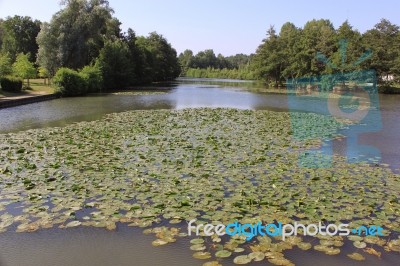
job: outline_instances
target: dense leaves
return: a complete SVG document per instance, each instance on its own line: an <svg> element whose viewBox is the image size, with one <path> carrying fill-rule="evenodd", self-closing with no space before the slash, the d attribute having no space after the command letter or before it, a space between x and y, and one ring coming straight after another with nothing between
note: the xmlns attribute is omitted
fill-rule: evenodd
<svg viewBox="0 0 400 266"><path fill-rule="evenodd" d="M0 83L2 90L12 92L21 92L22 88L22 80L19 78L11 76L3 76L5 77L0 77Z"/></svg>
<svg viewBox="0 0 400 266"><path fill-rule="evenodd" d="M258 48L252 66L258 78L276 86L290 79L301 77L308 77L339 72L346 72L358 70L375 69L380 81L399 80L400 58L400 50L399 41L400 35L398 26L385 19L381 20L375 27L362 35L346 21L336 30L329 20L322 19L318 20L314 19L306 23L303 28L298 28L292 23L284 23L278 35L273 27L268 30L266 37ZM371 58L367 60L369 54L373 54Z"/></svg>
<svg viewBox="0 0 400 266"><path fill-rule="evenodd" d="M38 45L36 41L36 38L40 30L40 21L36 20L32 20L32 18L26 16L24 17L15 15L17 16L11 17L7 17L4 21L0 21L0 52L9 54L12 60L15 60L18 54L22 53L30 55L28 57L30 62L35 62L38 49Z"/></svg>
<svg viewBox="0 0 400 266"><path fill-rule="evenodd" d="M75 96L84 94L87 92L87 88L86 75L85 77L76 71L66 68L60 68L54 77L54 83L57 87L57 92L64 96Z"/></svg>

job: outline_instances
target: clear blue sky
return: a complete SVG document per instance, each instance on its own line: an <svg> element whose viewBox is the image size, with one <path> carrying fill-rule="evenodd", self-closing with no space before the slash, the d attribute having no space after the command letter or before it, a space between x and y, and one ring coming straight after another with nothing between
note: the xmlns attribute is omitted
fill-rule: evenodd
<svg viewBox="0 0 400 266"><path fill-rule="evenodd" d="M125 32L128 27L133 28L138 35L145 35L153 31L163 34L179 53L186 49L190 49L195 52L211 48L216 54L221 53L226 56L238 53L253 53L264 37L267 29L270 25L274 25L278 32L283 23L289 21L302 28L308 20L321 18L330 19L336 28L347 19L353 27L363 32L371 28L383 18L387 18L393 23L400 25L400 1L396 0L389 1L353 0L301 1L277 0L273 1L261 0L198 0L194 1L182 0L132 0L109 0L111 6L115 11L115 15L122 23L122 28ZM42 21L50 21L52 15L60 9L59 0L0 0L0 18L16 15L27 15Z"/></svg>

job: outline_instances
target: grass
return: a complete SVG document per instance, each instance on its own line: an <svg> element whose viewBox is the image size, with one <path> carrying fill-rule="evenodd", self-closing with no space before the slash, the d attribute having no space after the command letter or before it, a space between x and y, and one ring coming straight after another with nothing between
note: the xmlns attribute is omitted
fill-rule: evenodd
<svg viewBox="0 0 400 266"><path fill-rule="evenodd" d="M0 89L0 98L5 97L10 97L23 96L33 94L49 94L54 93L54 87L47 85L44 84L44 80L42 79L31 79L30 82L30 88L26 88L27 84L26 80L24 80L23 88L22 92L18 93L4 91Z"/></svg>

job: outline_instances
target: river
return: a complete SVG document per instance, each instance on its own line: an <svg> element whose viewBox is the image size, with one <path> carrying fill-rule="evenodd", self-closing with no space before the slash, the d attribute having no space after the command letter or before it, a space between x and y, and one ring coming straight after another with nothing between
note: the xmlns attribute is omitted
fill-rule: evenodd
<svg viewBox="0 0 400 266"><path fill-rule="evenodd" d="M174 109L208 107L215 108L219 107L258 110L265 109L279 111L309 111L309 107L317 104L313 98L306 99L294 109L290 106L287 94L277 90L271 90L253 82L233 80L201 79L179 79L173 82L151 87L161 93L152 95L129 95L129 93L105 93L73 98L65 98L14 107L0 110L0 133L11 133L35 128L58 127L81 121L90 121L99 119L106 114L131 110L160 109ZM153 235L144 235L141 228L131 228L121 224L116 231L111 232L104 229L94 228L50 229L40 230L33 233L15 233L10 231L0 234L0 266L57 265L64 266L75 265L201 265L202 261L192 258L188 248L190 239L184 238L171 245L155 248L151 246ZM392 170L397 171L400 167L400 150L397 146L400 142L400 95L379 95L379 116L375 122L380 125L378 129L368 133L361 133L357 140L360 145L368 145L377 148L381 158L375 158L376 162L389 164ZM340 264L347 265L397 265L400 259L399 255L392 252L383 259L369 260L362 262L350 261L345 255L327 256L314 251L307 253L307 257L300 251L289 251L286 256L298 265L323 264L327 266ZM341 155L358 153L356 145L346 145L346 139L332 143L333 151ZM350 134L349 130L343 130L342 134L346 136ZM230 265L224 261L223 265Z"/></svg>

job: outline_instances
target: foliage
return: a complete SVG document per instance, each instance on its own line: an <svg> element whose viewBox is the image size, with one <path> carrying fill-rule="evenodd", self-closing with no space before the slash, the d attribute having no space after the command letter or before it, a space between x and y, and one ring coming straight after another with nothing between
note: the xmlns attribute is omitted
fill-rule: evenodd
<svg viewBox="0 0 400 266"><path fill-rule="evenodd" d="M86 80L87 88L87 92L96 92L100 91L103 87L104 85L102 72L100 68L96 66L85 66L80 72L81 76Z"/></svg>
<svg viewBox="0 0 400 266"><path fill-rule="evenodd" d="M0 78L0 84L3 91L16 92L21 92L22 88L22 79L21 79L17 77L9 76L5 76Z"/></svg>
<svg viewBox="0 0 400 266"><path fill-rule="evenodd" d="M336 30L329 20L320 19L308 21L302 29L289 22L284 24L278 35L272 26L267 32L267 36L258 48L251 64L252 68L255 72L256 78L277 85L290 78L318 76L338 72L347 72L368 69L375 69L379 80L387 79L393 75L395 80L399 79L400 71L400 38L399 27L384 19L373 28L362 35L346 21ZM323 87L330 88L334 85L324 81ZM362 55L365 59L370 52L372 56L369 60L362 60Z"/></svg>
<svg viewBox="0 0 400 266"><path fill-rule="evenodd" d="M145 54L147 58L148 65L151 69L151 75L152 81L164 81L171 80L179 76L180 68L178 60L176 51L166 39L161 35L155 32L151 32L148 37L140 37L137 39L136 44Z"/></svg>
<svg viewBox="0 0 400 266"><path fill-rule="evenodd" d="M113 11L109 6L108 1L102 0L71 0L65 2L65 8L55 14L49 24L43 24L37 39L39 45L38 58L38 63L47 69L53 74L60 67L68 67L74 69L79 69L91 63L97 57L105 42L119 37L119 28L120 22L116 19L112 17Z"/></svg>
<svg viewBox="0 0 400 266"><path fill-rule="evenodd" d="M237 70L242 69L248 67L252 57L252 55L237 54L233 56L225 57L221 54L215 55L213 49L208 49L204 51L201 51L194 56L191 50L188 49L181 53L178 58L181 69L181 76L188 76L192 77L194 69L200 69L204 70L209 68L222 70L223 69L232 70ZM201 71L208 77L214 76L206 73L208 71ZM226 76L218 76L218 78L223 78ZM189 69L193 69L189 72L188 71ZM233 74L230 76L234 76Z"/></svg>
<svg viewBox="0 0 400 266"><path fill-rule="evenodd" d="M11 59L8 53L0 53L0 77L4 76L9 75L12 73L12 66Z"/></svg>
<svg viewBox="0 0 400 266"><path fill-rule="evenodd" d="M81 74L74 70L66 68L60 68L55 75L53 80L55 85L57 86L56 92L64 96L76 96L84 94L87 92L87 88L86 79Z"/></svg>
<svg viewBox="0 0 400 266"><path fill-rule="evenodd" d="M254 72L248 69L235 69L237 68L232 69L222 68L224 69L212 68L210 67L205 69L195 68L188 68L185 74L186 77L203 78L219 78L232 79L251 80L255 79L255 77Z"/></svg>
<svg viewBox="0 0 400 266"><path fill-rule="evenodd" d="M0 24L2 41L0 44L1 51L4 53L9 53L12 60L15 60L18 54L22 53L30 55L28 57L30 62L35 62L38 49L38 45L36 41L36 38L40 30L41 21L37 20L32 20L32 18L27 16L24 17L15 15L17 16L7 18Z"/></svg>
<svg viewBox="0 0 400 266"><path fill-rule="evenodd" d="M127 44L121 40L107 42L104 47L100 52L100 54L96 61L95 65L97 69L101 69L104 82L104 88L109 89L123 88L133 84L130 82L134 75L132 66L130 60L130 52Z"/></svg>
<svg viewBox="0 0 400 266"><path fill-rule="evenodd" d="M13 73L17 76L28 80L28 87L30 86L29 81L30 78L35 78L36 74L36 70L33 64L29 60L29 58L27 54L25 54L21 53L20 55L19 53L14 64L13 65Z"/></svg>

